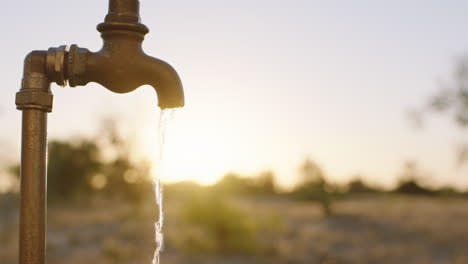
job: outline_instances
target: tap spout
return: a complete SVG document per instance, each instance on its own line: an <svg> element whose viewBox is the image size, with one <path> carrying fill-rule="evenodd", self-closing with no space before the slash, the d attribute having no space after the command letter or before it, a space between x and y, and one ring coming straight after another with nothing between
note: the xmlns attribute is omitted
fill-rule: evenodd
<svg viewBox="0 0 468 264"><path fill-rule="evenodd" d="M85 85L90 82L96 82L116 93L128 93L143 85L151 85L157 93L159 108L175 108L184 106L184 95L181 81L176 71L168 63L145 54L142 48L142 43L145 34L150 30L139 22L139 0L111 0L109 4L109 13L106 17L105 22L98 25L97 29L101 32L101 36L103 40L103 47L97 52L93 52L75 45L70 46L67 59L67 78L71 87Z"/></svg>
<svg viewBox="0 0 468 264"><path fill-rule="evenodd" d="M141 42L138 41L138 34L131 32L109 32L103 33L104 43L103 48L97 52L91 52L86 49L72 45L69 52L68 78L70 86L85 85L90 82L95 82L116 93L128 93L143 85L150 85L155 89L158 99L158 106L163 109L166 108L176 108L184 106L184 95L182 83L177 73L172 66L162 60L146 55L141 48Z"/></svg>

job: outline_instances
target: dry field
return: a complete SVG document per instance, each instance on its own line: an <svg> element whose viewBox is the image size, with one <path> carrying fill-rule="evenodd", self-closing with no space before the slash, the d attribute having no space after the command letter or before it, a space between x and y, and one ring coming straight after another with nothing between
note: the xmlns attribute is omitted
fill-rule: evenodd
<svg viewBox="0 0 468 264"><path fill-rule="evenodd" d="M321 217L318 206L313 203L300 203L283 200L272 200L262 199L237 201L238 205L257 217L277 217L281 223L268 239L271 246L270 250L252 255L215 255L185 254L178 246L179 239L184 237L184 227L180 220L180 211L184 204L176 201L166 200L166 224L165 228L166 244L161 259L161 263L219 263L223 264L246 263L258 264L265 263L393 263L468 263L468 200L386 196L355 198L337 202L334 206L335 216L327 219ZM137 208L123 202L101 200L85 205L62 206L50 208L48 218L48 264L63 263L71 264L110 263L151 263L153 245L153 230L152 220L155 216L155 210L151 204L143 205ZM17 264L17 251L18 219L16 207L17 201L3 197L0 203L0 264Z"/></svg>

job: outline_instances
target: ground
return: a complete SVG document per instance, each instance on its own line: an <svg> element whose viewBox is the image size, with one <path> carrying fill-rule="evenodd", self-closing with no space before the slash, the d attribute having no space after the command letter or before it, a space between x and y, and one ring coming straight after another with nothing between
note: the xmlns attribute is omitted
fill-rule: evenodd
<svg viewBox="0 0 468 264"><path fill-rule="evenodd" d="M165 230L166 244L160 263L220 263L224 264L245 263L330 263L468 263L468 200L458 199L439 199L424 197L381 196L356 197L336 202L333 206L334 216L327 218L322 217L319 206L311 202L297 202L279 199L241 199L236 203L255 217L275 217L281 221L268 239L270 249L257 254L216 254L206 255L187 253L179 248L177 241L184 237L184 227L180 220L180 211L184 205L179 202L168 199L165 205L166 213ZM156 210L150 202L136 207L121 201L97 200L86 204L71 203L68 205L50 206L48 217L48 264L63 263L71 264L86 263L151 263L154 245L153 238L153 222ZM17 264L18 227L17 200L13 197L3 196L0 203L0 264Z"/></svg>

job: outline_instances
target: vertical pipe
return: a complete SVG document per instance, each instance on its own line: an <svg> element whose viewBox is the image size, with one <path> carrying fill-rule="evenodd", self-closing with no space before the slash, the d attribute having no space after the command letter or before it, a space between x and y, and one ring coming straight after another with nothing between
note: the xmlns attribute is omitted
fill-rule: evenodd
<svg viewBox="0 0 468 264"><path fill-rule="evenodd" d="M106 17L106 22L139 22L139 0L109 0L109 7L108 14Z"/></svg>
<svg viewBox="0 0 468 264"><path fill-rule="evenodd" d="M46 214L46 161L47 141L46 137L47 121L47 111L36 109L23 109L22 128L21 161L21 198L20 221L20 245L19 264L45 264L45 236Z"/></svg>

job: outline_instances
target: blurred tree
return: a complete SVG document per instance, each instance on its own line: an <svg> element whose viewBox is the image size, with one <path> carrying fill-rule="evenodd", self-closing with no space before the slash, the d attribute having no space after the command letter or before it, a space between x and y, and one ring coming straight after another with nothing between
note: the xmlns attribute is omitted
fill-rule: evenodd
<svg viewBox="0 0 468 264"><path fill-rule="evenodd" d="M48 145L48 161L47 182L48 200L53 202L58 201L62 201L65 199L85 199L93 192L92 179L101 172L105 164L101 161L100 152L96 142L88 139L78 139L75 144L69 141L51 140ZM10 173L14 175L19 179L20 173L20 166L17 164L10 167Z"/></svg>
<svg viewBox="0 0 468 264"><path fill-rule="evenodd" d="M440 111L445 111L453 109L454 119L458 125L465 128L468 124L468 56L463 56L458 62L455 69L453 76L453 84L447 86L441 89L439 93L431 98L430 103L430 107L435 110Z"/></svg>
<svg viewBox="0 0 468 264"><path fill-rule="evenodd" d="M357 175L354 179L349 182L347 187L347 192L351 194L354 193L360 194L363 193L373 193L378 192L380 191L376 189L372 187L371 187L362 180L362 177L358 176Z"/></svg>
<svg viewBox="0 0 468 264"><path fill-rule="evenodd" d="M99 149L95 142L83 139L74 144L69 142L61 141L53 141L49 142L48 169L47 183L48 187L48 196L53 200L60 200L64 198L78 198L85 197L93 191L91 184L91 178L98 173L99 173L103 166L100 158Z"/></svg>
<svg viewBox="0 0 468 264"><path fill-rule="evenodd" d="M132 138L126 138L120 132L119 125L116 119L112 118L108 118L103 120L101 128L96 141L99 143L106 161L102 171L102 175L98 175L104 178L105 185L103 187L103 192L110 196L122 197L134 203L140 203L147 198L152 192L152 185L149 184L151 177L151 163L147 160L143 158L139 158L131 154L137 152L132 145Z"/></svg>
<svg viewBox="0 0 468 264"><path fill-rule="evenodd" d="M95 138L89 138L73 139L68 141L56 140L49 141L48 164L48 196L51 201L60 201L64 199L86 199L97 190L108 196L125 198L132 202L138 203L147 198L152 192L151 184L149 184L151 167L150 163L144 159L137 159L131 155L131 147L118 131L116 121L111 118L103 122L102 132ZM19 177L19 164L10 167L10 173Z"/></svg>
<svg viewBox="0 0 468 264"><path fill-rule="evenodd" d="M178 182L164 185L164 196L166 200L187 200L194 196L206 191L209 187L203 186L197 183L190 181L181 181L183 182Z"/></svg>
<svg viewBox="0 0 468 264"><path fill-rule="evenodd" d="M410 161L405 163L403 171L399 178L401 179L394 191L398 193L408 194L425 195L430 195L435 193L435 191L422 187L418 182L423 178L421 174L417 168L417 163Z"/></svg>
<svg viewBox="0 0 468 264"><path fill-rule="evenodd" d="M329 216L332 214L331 205L331 195L329 191L329 187L326 181L326 176L322 169L314 162L307 158L302 165L299 170L301 179L299 183L293 191L293 195L299 199L312 200L318 201L320 204L323 212L325 216Z"/></svg>
<svg viewBox="0 0 468 264"><path fill-rule="evenodd" d="M254 186L257 188L256 193L261 194L268 195L272 195L276 194L276 189L275 176L273 172L271 171L265 171L254 177L253 182L254 180Z"/></svg>
<svg viewBox="0 0 468 264"><path fill-rule="evenodd" d="M251 186L248 179L245 177L243 177L239 174L233 172L229 172L220 179L213 187L215 190L222 194L249 194L251 191Z"/></svg>
<svg viewBox="0 0 468 264"><path fill-rule="evenodd" d="M11 178L9 179L12 183L12 184L9 191L14 193L18 193L20 190L20 165L18 164L14 164L7 166L7 167L6 171L8 175L9 176L6 176Z"/></svg>
<svg viewBox="0 0 468 264"><path fill-rule="evenodd" d="M102 167L99 155L99 150L95 142L83 139L74 144L66 141L53 140L48 143L48 168L47 183L48 197L50 201L60 201L64 199L87 197L92 191L90 180ZM20 175L20 164L15 164L10 167L10 173L19 179Z"/></svg>
<svg viewBox="0 0 468 264"><path fill-rule="evenodd" d="M19 168L18 164L13 164L12 159L13 161L16 151L15 145L10 142L6 140L0 138L0 194L6 192L17 193L19 190L19 179L14 175L19 175Z"/></svg>
<svg viewBox="0 0 468 264"><path fill-rule="evenodd" d="M455 124L462 129L468 128L468 55L467 55L460 58L457 62L453 74L451 83L442 85L441 89L434 95L429 98L428 102L421 111L417 111L413 112L411 117L415 124L419 123L422 124L423 114L428 111L431 112L442 112L447 113L452 116ZM468 161L468 144L459 144L457 151L457 160L460 165Z"/></svg>
<svg viewBox="0 0 468 264"><path fill-rule="evenodd" d="M276 189L275 176L273 172L269 171L266 171L252 177L242 176L236 173L231 172L226 174L223 178L214 185L213 188L221 193L225 194L246 195L272 195L276 194Z"/></svg>

